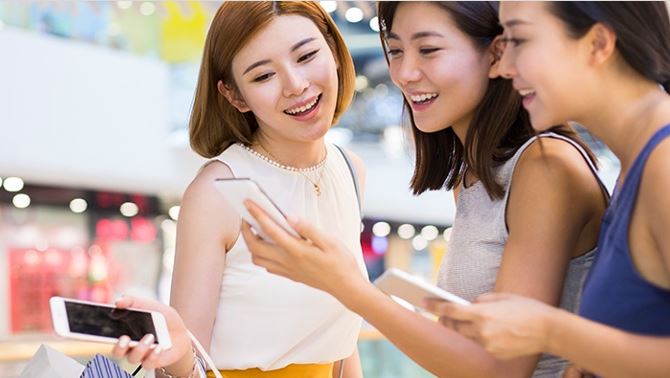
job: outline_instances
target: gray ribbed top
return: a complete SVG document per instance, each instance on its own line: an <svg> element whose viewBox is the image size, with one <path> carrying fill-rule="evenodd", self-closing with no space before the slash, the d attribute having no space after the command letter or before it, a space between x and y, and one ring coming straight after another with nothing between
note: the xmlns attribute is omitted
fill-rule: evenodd
<svg viewBox="0 0 670 378"><path fill-rule="evenodd" d="M507 161L496 169L495 174L496 180L505 188L505 197L501 200L491 200L482 183L478 181L466 188L461 179L454 223L447 250L438 274L438 286L472 302L479 295L493 291L508 235L505 219L506 207L514 169L520 156L538 137L550 137L566 141L579 150L600 182L594 167L583 148L570 139L554 133L545 133L530 139ZM577 312L584 281L593 261L595 249L570 260L561 298L560 307L573 312ZM568 362L553 356L542 355L533 377L560 377Z"/></svg>

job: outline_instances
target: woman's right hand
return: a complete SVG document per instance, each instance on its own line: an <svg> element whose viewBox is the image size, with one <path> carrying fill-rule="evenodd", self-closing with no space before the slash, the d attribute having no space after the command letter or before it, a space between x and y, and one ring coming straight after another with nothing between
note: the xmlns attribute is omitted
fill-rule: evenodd
<svg viewBox="0 0 670 378"><path fill-rule="evenodd" d="M152 349L150 347L154 341L152 335L146 335L139 344L130 348L128 344L130 340L127 336L122 336L112 350L112 356L118 359L126 357L130 363L137 364L142 364L143 368L148 369L153 369L174 364L180 360L188 358L192 359L192 344L188 334L188 331L183 321L175 309L169 306L154 300L126 296L117 300L115 304L118 308L133 308L142 310L155 311L162 313L166 321L172 344L171 348L164 350L157 345ZM192 362L189 367L193 366Z"/></svg>
<svg viewBox="0 0 670 378"><path fill-rule="evenodd" d="M258 222L263 231L273 242L266 241L252 231L249 224L243 221L242 230L242 235L252 256L252 261L257 265L266 268L268 272L286 277L293 280L327 292L334 296L348 307L353 296L360 291L361 285L369 284L354 256L340 241L315 227L304 220L288 219L289 224L305 239L298 238L288 233L251 200L246 200L244 204L250 213Z"/></svg>

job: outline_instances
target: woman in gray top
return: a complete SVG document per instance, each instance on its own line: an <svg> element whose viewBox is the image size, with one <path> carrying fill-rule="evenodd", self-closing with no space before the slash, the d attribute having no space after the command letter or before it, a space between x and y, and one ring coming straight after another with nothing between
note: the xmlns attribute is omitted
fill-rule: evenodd
<svg viewBox="0 0 670 378"><path fill-rule="evenodd" d="M484 293L492 291L513 292L575 311L584 277L590 265L607 196L595 173L594 157L568 126L552 128L551 133L535 136L519 94L512 87L523 88L523 83L513 83L500 75L499 64L504 45L499 36L502 32L497 16L497 5L485 2L406 3L380 3L379 14L382 42L388 58L391 78L404 94L405 109L409 111L416 149L416 166L411 186L416 195L428 190L454 189L457 200L457 212L450 246L440 272L440 286L471 300ZM281 231L253 204L249 210L258 217L277 244L267 243L245 228L243 234L256 262L270 271L327 291L353 311L359 313L411 358L438 376L561 376L567 363L549 356L536 355L502 362L489 354L481 346L454 331L446 321L440 324L403 308L356 274L355 261L335 238L302 222L294 222L295 228L310 241L299 240ZM522 93L524 106L533 93ZM539 100L528 106L544 106Z"/></svg>

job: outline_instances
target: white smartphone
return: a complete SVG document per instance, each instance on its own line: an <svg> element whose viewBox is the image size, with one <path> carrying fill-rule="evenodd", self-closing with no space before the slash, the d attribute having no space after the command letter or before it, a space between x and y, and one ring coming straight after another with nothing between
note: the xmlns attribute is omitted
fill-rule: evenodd
<svg viewBox="0 0 670 378"><path fill-rule="evenodd" d="M172 344L164 316L158 312L133 309L119 309L112 305L71 299L59 297L51 297L49 302L54 330L59 336L97 342L116 343L121 336L126 335L131 338L130 347L136 346L145 334L153 334L155 338L154 344L158 344L164 349L170 348Z"/></svg>
<svg viewBox="0 0 670 378"><path fill-rule="evenodd" d="M284 214L279 208L254 180L247 178L223 178L215 180L215 184L218 189L225 197L231 206L241 217L244 220L250 224L256 233L266 240L271 240L262 230L258 222L251 215L247 210L243 203L244 200L249 199L253 201L258 205L278 224L286 231L292 235L297 237L301 237L289 224Z"/></svg>
<svg viewBox="0 0 670 378"><path fill-rule="evenodd" d="M374 281L375 286L387 294L401 299L407 302L413 306L427 311L423 301L428 298L433 299L439 299L463 305L470 305L470 302L458 296L426 282L420 278L395 268L390 268Z"/></svg>

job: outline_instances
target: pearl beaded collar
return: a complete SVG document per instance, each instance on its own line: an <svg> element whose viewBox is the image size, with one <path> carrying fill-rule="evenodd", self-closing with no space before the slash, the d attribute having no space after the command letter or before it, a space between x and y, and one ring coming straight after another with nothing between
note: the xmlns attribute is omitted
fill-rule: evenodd
<svg viewBox="0 0 670 378"><path fill-rule="evenodd" d="M302 173L309 172L313 172L321 168L325 165L327 158L327 154L324 159L315 165L309 167L303 168L299 168L287 165L282 164L268 157L245 145L238 142L238 145L257 157L276 167L284 170Z"/></svg>

